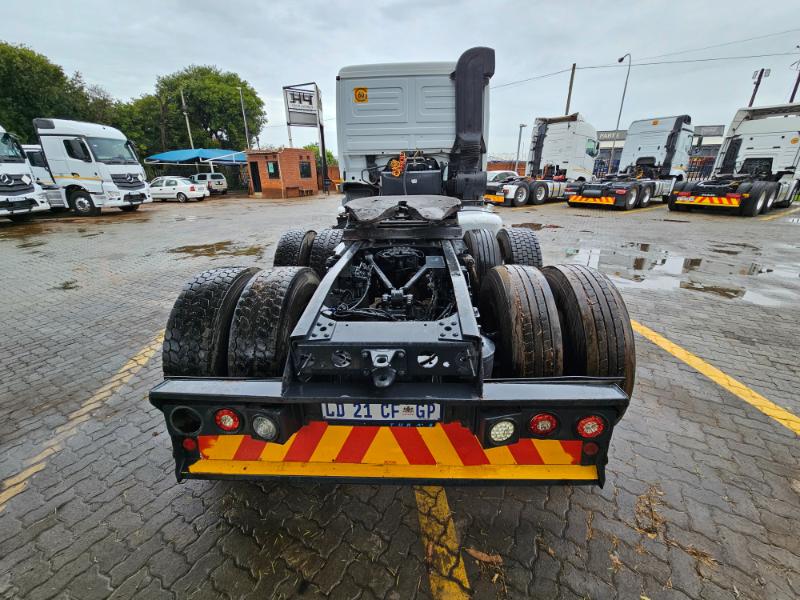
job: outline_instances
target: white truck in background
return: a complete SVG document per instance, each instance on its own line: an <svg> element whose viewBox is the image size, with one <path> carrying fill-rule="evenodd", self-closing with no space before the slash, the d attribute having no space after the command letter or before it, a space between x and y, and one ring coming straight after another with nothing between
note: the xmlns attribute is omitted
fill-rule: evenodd
<svg viewBox="0 0 800 600"><path fill-rule="evenodd" d="M23 148L17 139L0 125L0 216L15 221L25 220L33 213L50 210L49 198L52 194L48 191L43 190L36 180Z"/></svg>
<svg viewBox="0 0 800 600"><path fill-rule="evenodd" d="M533 126L528 159L525 176L509 180L502 185L496 194L487 194L486 200L498 204L520 206L527 204L539 205L550 199L564 199L567 184L572 181L592 181L594 164L599 148L596 129L577 112L569 115L547 118L541 117L536 119Z"/></svg>
<svg viewBox="0 0 800 600"><path fill-rule="evenodd" d="M655 196L668 200L676 182L685 180L689 161L693 136L693 128L689 114L645 119L632 122L628 129L617 173L598 182L584 183L576 182L568 185L566 191L569 206L598 205L625 210L647 207Z"/></svg>
<svg viewBox="0 0 800 600"><path fill-rule="evenodd" d="M751 217L768 211L775 207L789 207L800 192L800 105L796 103L739 109L727 131L715 163L711 179L676 184L668 204L670 210L683 211L696 207L734 209L739 215Z"/></svg>
<svg viewBox="0 0 800 600"><path fill-rule="evenodd" d="M127 212L137 210L142 203L152 202L144 170L139 161L133 145L121 131L105 125L60 119L38 118L33 121L47 168L55 183L63 192L66 203L76 214L86 216L97 216L103 208L115 207Z"/></svg>

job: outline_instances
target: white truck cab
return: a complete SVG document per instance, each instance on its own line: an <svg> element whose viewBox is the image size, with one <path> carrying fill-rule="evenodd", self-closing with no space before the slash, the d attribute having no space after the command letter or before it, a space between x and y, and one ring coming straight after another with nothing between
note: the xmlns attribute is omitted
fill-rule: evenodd
<svg viewBox="0 0 800 600"><path fill-rule="evenodd" d="M37 182L32 171L23 148L15 137L0 126L0 216L15 221L26 219L32 213L49 210L48 195Z"/></svg>
<svg viewBox="0 0 800 600"><path fill-rule="evenodd" d="M694 128L688 115L675 116L645 119L632 122L628 129L619 164L618 175L636 175L638 171L651 169L656 172L645 174L650 177L684 179L688 168Z"/></svg>
<svg viewBox="0 0 800 600"><path fill-rule="evenodd" d="M103 207L117 207L124 211L134 211L143 203L152 202L144 170L139 161L133 145L121 131L105 125L60 119L38 118L33 121L48 169L58 187L63 190L68 205L79 215L91 216L99 214Z"/></svg>

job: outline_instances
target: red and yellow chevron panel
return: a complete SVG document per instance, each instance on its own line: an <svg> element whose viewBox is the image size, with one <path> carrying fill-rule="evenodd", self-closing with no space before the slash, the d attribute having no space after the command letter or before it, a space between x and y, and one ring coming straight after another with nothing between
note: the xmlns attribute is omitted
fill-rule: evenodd
<svg viewBox="0 0 800 600"><path fill-rule="evenodd" d="M739 207L741 202L740 198L719 197L701 196L678 196L676 199L676 204L686 204L708 206Z"/></svg>
<svg viewBox="0 0 800 600"><path fill-rule="evenodd" d="M438 424L432 427L344 426L312 421L296 433L284 444L269 443L244 435L199 436L200 459L189 467L189 472L194 475L283 476L410 479L442 479L582 481L597 481L598 475L596 466L580 465L582 442L577 440L521 440L515 444L485 450L472 432L456 423Z"/></svg>
<svg viewBox="0 0 800 600"><path fill-rule="evenodd" d="M579 195L573 195L569 197L568 202L573 203L597 204L606 205L615 205L616 197L586 197Z"/></svg>

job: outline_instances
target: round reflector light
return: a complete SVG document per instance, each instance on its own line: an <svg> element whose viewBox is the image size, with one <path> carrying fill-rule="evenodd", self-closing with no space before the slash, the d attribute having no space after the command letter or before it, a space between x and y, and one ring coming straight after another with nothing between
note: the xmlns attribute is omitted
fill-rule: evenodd
<svg viewBox="0 0 800 600"><path fill-rule="evenodd" d="M231 432L237 430L240 426L241 423L239 415L231 409L220 409L215 414L215 422L220 429L226 432Z"/></svg>
<svg viewBox="0 0 800 600"><path fill-rule="evenodd" d="M197 443L195 439L191 438L184 438L182 442L182 447L187 451L195 451L197 448Z"/></svg>
<svg viewBox="0 0 800 600"><path fill-rule="evenodd" d="M500 443L505 442L513 436L515 432L515 425L513 421L509 420L500 420L492 425L489 431L489 436L493 442Z"/></svg>
<svg viewBox="0 0 800 600"><path fill-rule="evenodd" d="M594 438L599 436L604 432L605 426L604 420L598 416L593 415L591 416L585 417L580 420L577 425L577 432L581 437L588 438Z"/></svg>
<svg viewBox="0 0 800 600"><path fill-rule="evenodd" d="M253 430L259 437L268 441L274 440L278 434L278 430L277 426L273 420L264 416L258 416L253 419Z"/></svg>
<svg viewBox="0 0 800 600"><path fill-rule="evenodd" d="M595 456L599 451L599 447L597 443L593 442L587 442L583 444L583 453L587 456Z"/></svg>
<svg viewBox="0 0 800 600"><path fill-rule="evenodd" d="M558 421L555 416L548 413L540 413L533 416L530 421L529 426L531 433L538 435L548 435L554 432L558 426Z"/></svg>

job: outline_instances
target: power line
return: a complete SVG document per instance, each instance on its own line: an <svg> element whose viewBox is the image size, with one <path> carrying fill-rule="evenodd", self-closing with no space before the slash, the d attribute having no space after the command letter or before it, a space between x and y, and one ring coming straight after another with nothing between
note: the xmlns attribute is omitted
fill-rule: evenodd
<svg viewBox="0 0 800 600"><path fill-rule="evenodd" d="M731 60L740 60L756 58L783 56L796 56L797 53L791 52L785 52L783 53L776 53L726 57L717 57L698 59L687 59L668 61L656 61L632 63L631 67L639 67L672 64L679 64L698 63ZM570 71L572 67L549 73L504 83L496 86L491 87L495 89L517 85L538 79L549 77ZM578 66L576 70L604 69L605 68L627 68L627 65L614 64L610 64Z"/></svg>
<svg viewBox="0 0 800 600"><path fill-rule="evenodd" d="M687 49L663 54L643 57L643 60L647 60L656 58L660 58L693 52L695 52L732 45L771 37L775 37L791 33L800 32L800 28L793 29L747 38L712 45L698 48Z"/></svg>

